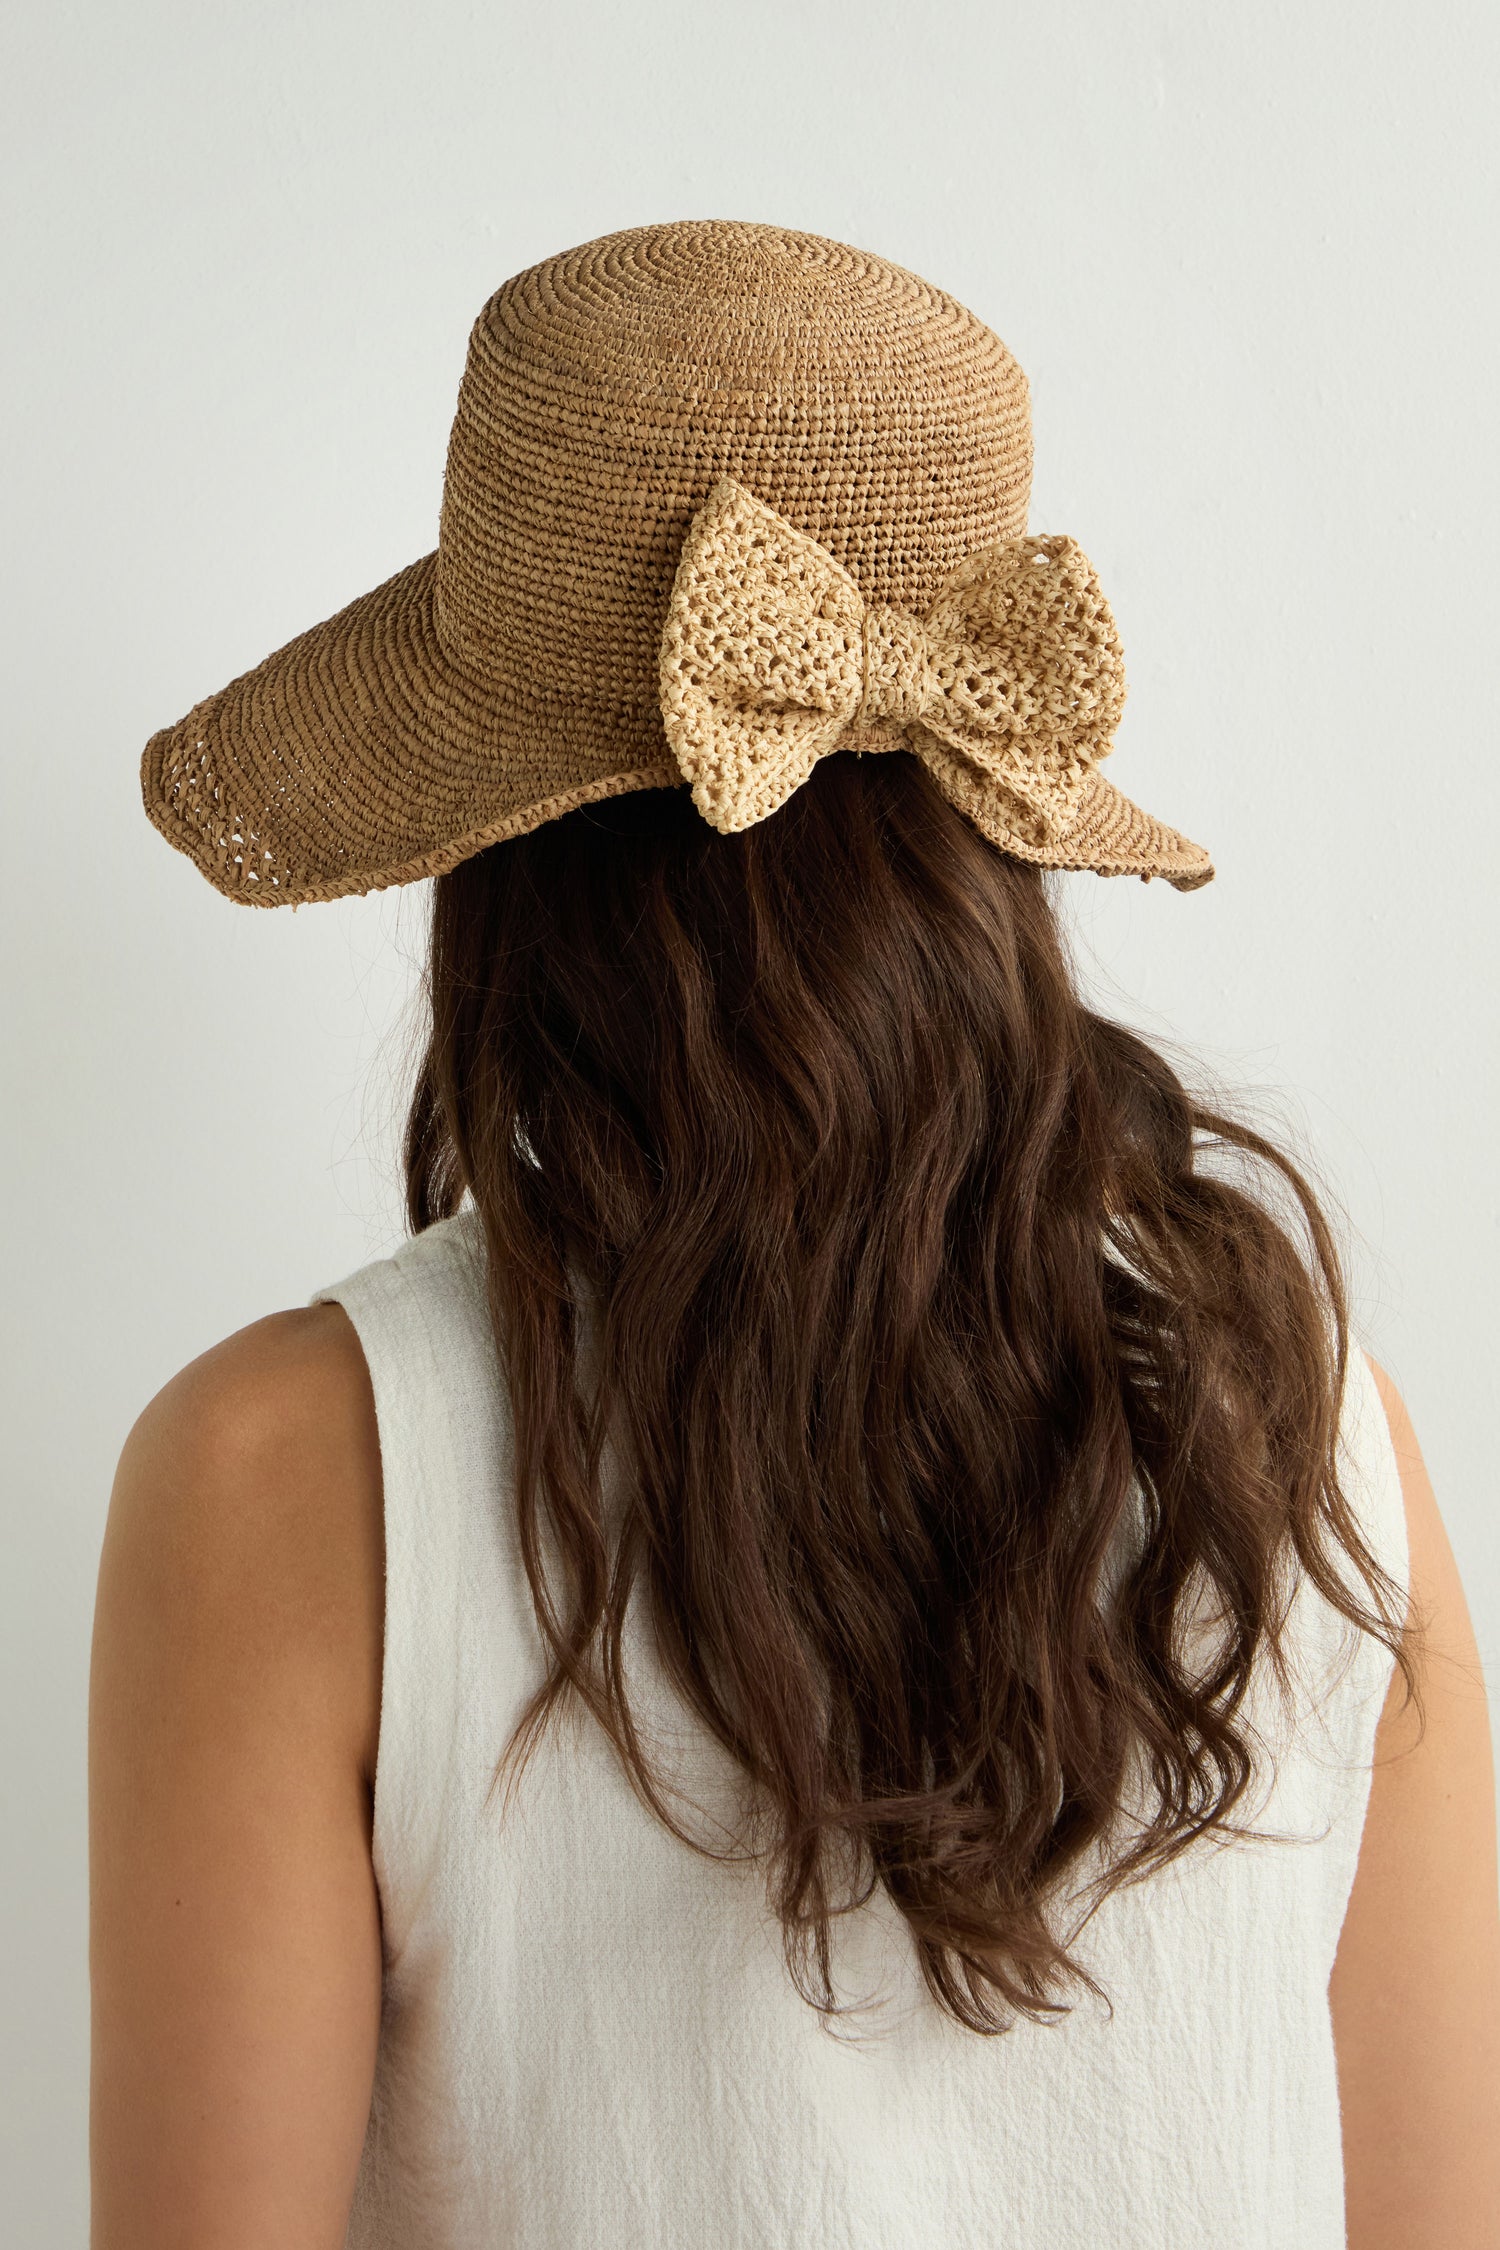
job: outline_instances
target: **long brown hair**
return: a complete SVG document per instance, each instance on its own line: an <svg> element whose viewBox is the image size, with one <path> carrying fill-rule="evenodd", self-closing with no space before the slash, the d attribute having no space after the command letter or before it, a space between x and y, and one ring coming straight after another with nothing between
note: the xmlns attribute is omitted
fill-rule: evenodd
<svg viewBox="0 0 1500 2250"><path fill-rule="evenodd" d="M509 1748L522 1751L570 1693L604 1726L644 1799L688 1841L640 1744L621 1668L625 1605L643 1580L665 1673L737 1762L766 1817L768 1881L799 1990L828 2012L835 1866L859 1869L855 1904L880 1883L907 1922L934 1997L976 2031L1055 2012L1082 1971L1050 1912L1064 1878L1104 1851L1100 1896L1225 1829L1256 1768L1245 1700L1260 1655L1281 1664L1286 1560L1404 1664L1395 1588L1364 1544L1337 1480L1336 1439L1350 1337L1336 1242L1303 1171L1252 1127L1199 1103L1150 1044L1081 1003L1040 871L996 852L944 800L912 757L828 757L776 816L734 837L712 832L681 791L653 791L577 811L471 859L437 881L430 966L432 1030L407 1129L409 1220L418 1231L474 1198L486 1229L492 1320L513 1403L520 1538L551 1671ZM573 1275L584 1277L601 1307L596 1382L582 1386ZM632 1486L617 1529L601 1491L605 1434L625 1431ZM1206 1666L1184 1639L1195 1595L1206 1587L1223 1623ZM1130 1772L1149 1777L1148 1811L1129 1842L1111 1843ZM1138 1547L1106 1598L1106 1565L1134 1505Z"/></svg>

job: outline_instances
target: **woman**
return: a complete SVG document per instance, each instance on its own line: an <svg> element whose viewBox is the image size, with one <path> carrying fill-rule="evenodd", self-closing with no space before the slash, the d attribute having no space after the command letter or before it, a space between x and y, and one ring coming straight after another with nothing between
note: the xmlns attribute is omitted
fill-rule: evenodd
<svg viewBox="0 0 1500 2250"><path fill-rule="evenodd" d="M156 736L143 764L150 817L231 898L277 905L436 875L429 1042L407 1133L411 1242L298 1310L264 1319L185 1369L141 1416L122 1457L101 1571L93 1702L96 2245L357 2245L1332 2244L1470 2245L1494 2239L1500 1961L1488 1723L1462 1591L1400 1399L1351 1338L1332 1238L1297 1169L1247 1128L1196 1103L1148 1045L1082 1006L1054 924L1047 869L1209 881L1208 856L1102 779L1124 683L1110 610L1072 541L1025 536L1031 443L1024 377L996 338L943 294L874 258L801 234L715 223L611 236L507 283L476 323L450 449L439 550Z"/></svg>

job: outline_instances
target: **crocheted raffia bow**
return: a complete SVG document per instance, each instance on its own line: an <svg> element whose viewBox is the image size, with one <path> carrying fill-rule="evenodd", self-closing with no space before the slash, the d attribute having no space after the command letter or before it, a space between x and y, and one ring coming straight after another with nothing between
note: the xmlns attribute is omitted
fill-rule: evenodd
<svg viewBox="0 0 1500 2250"><path fill-rule="evenodd" d="M730 478L716 483L684 541L662 641L661 703L668 742L703 817L724 834L744 829L778 810L828 751L910 748L944 781L994 796L1008 826L1038 846L1063 836L1077 817L1090 772L1110 748L1126 694L1122 652L1112 616L1085 555L1066 537L1015 537L971 554L950 573L924 618L864 600L854 580L830 553Z"/></svg>

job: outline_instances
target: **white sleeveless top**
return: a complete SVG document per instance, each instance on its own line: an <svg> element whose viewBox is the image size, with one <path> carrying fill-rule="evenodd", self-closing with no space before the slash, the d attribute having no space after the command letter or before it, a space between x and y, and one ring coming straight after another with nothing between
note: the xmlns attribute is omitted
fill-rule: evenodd
<svg viewBox="0 0 1500 2250"><path fill-rule="evenodd" d="M373 1845L383 1915L385 1992L374 2099L348 2238L352 2250L972 2250L1325 2250L1345 2243L1339 2110L1327 1988L1368 1800L1370 1754L1392 1660L1303 1584L1294 1627L1312 1691L1278 1739L1276 1778L1255 1822L1298 1841L1206 1846L1105 1902L1075 1946L1113 2001L1113 2015L1085 1994L1062 2020L983 2038L956 2025L924 1993L900 1919L881 1894L837 1926L836 1988L871 2005L833 2034L795 1992L756 1868L711 1861L676 1839L642 1806L592 1721L546 1734L508 1811L490 1784L516 1719L542 1675L542 1654L511 1516L511 1433L483 1292L482 1234L469 1209L315 1298L341 1302L355 1325L371 1370L383 1465L387 1556L386 1628ZM1404 1588L1407 1562L1401 1487L1382 1406L1361 1352L1354 1350L1344 1419L1345 1488L1376 1554ZM729 1762L649 1667L636 1642L631 1696L709 1798Z"/></svg>

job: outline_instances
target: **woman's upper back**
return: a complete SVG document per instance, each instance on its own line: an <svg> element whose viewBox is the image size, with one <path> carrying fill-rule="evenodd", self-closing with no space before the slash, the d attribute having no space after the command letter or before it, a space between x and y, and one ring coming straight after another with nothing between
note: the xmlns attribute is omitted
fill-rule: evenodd
<svg viewBox="0 0 1500 2250"><path fill-rule="evenodd" d="M957 2026L927 1999L900 1919L880 1895L838 1926L837 1989L871 2004L831 2033L792 1988L758 1869L693 1853L638 1800L601 1732L583 1721L543 1737L509 1802L492 1786L499 1757L543 1673L542 1650L508 1506L511 1434L487 1315L478 1224L464 1212L330 1290L356 1326L373 1382L383 1465L386 1554L385 1662L373 1840L384 1927L386 1993L374 2102L350 2238L360 2244L517 2242L546 2250L598 2239L767 2244L1271 2243L1343 2241L1339 2102L1327 1987L1353 1877L1390 1657L1311 1598L1293 1642L1309 1689L1294 1725L1268 1700L1260 1716L1277 1754L1275 1785L1245 1817L1291 1841L1197 1846L1167 1871L1109 1897L1078 1942L1113 2011L1084 1998L1063 2021L986 2039ZM1353 1354L1346 1432L1349 1491L1374 1552L1400 1582L1406 1561L1399 1475L1369 1367ZM736 1773L655 1673L644 1635L631 1644L632 1696L705 1821L733 1834Z"/></svg>

